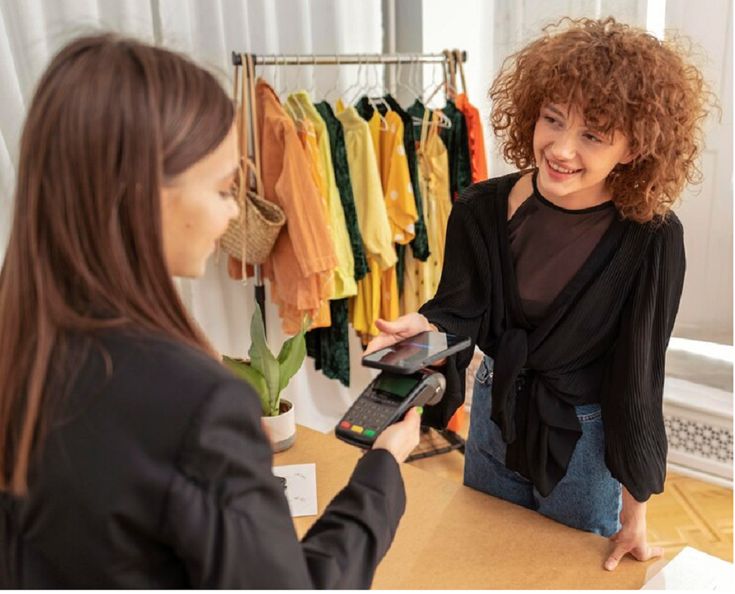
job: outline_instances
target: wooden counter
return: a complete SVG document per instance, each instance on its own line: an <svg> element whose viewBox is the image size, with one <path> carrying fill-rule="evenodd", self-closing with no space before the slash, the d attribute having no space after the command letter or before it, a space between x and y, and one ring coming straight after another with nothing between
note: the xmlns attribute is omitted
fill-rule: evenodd
<svg viewBox="0 0 735 594"><path fill-rule="evenodd" d="M607 539L570 528L525 509L403 463L402 471L407 493L407 508L392 546L378 568L373 585L377 589L637 589L663 565L662 560L642 563L626 557L613 573L601 568L611 545ZM334 495L345 485L360 454L359 450L338 440L331 434L323 434L299 426L295 446L275 456L274 465L316 463L318 508L320 514ZM317 517L303 517L294 519L299 537L303 535Z"/></svg>

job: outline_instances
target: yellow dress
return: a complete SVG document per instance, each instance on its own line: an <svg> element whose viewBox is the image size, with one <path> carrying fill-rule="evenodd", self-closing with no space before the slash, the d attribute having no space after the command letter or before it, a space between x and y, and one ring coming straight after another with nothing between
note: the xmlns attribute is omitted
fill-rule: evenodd
<svg viewBox="0 0 735 594"><path fill-rule="evenodd" d="M393 111L389 111L384 115L385 125L375 110L368 123L375 148L384 196L394 242L400 244L408 244L415 236L415 223L418 217L403 140L404 126L400 116Z"/></svg>
<svg viewBox="0 0 735 594"><path fill-rule="evenodd" d="M425 262L415 259L411 250L406 250L404 284L401 307L402 314L415 312L436 293L441 275L446 241L446 229L451 207L448 160L447 150L439 135L437 126L438 116L434 114L432 122L428 123L428 109L424 118L417 155L422 203L427 230L430 254L429 259Z"/></svg>
<svg viewBox="0 0 735 594"><path fill-rule="evenodd" d="M329 229L338 261L338 265L335 270L333 300L356 296L357 286L354 276L354 260L344 213L335 178L328 131L325 122L312 103L306 90L289 95L286 105L295 120L301 115L302 124L310 123L315 135L314 139L317 149L315 157L321 178L319 186L323 193L327 210L327 217Z"/></svg>
<svg viewBox="0 0 735 594"><path fill-rule="evenodd" d="M381 314L381 289L383 272L393 270L394 276L397 259L393 242L391 227L385 203L377 160L369 127L352 106L344 108L342 101L337 101L337 116L343 127L348 162L359 227L366 253L369 270L368 274L359 282L357 296L350 302L350 321L357 332L365 336L376 336L379 332L374 322ZM387 289L397 291L397 287Z"/></svg>
<svg viewBox="0 0 735 594"><path fill-rule="evenodd" d="M403 138L404 128L400 116L393 111L389 111L383 116L384 124L376 109L368 121L379 167L382 187L394 242L400 244L408 244L415 237L415 223L418 219ZM392 320L400 316L400 306L396 268L383 271L381 282L380 318Z"/></svg>

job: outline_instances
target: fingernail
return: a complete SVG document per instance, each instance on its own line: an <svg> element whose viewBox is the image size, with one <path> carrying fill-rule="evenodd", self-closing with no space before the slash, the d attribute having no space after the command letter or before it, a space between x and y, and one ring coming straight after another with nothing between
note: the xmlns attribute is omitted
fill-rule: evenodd
<svg viewBox="0 0 735 594"><path fill-rule="evenodd" d="M423 413L423 407L421 406L417 407L416 408L416 409L419 415L422 415Z"/></svg>

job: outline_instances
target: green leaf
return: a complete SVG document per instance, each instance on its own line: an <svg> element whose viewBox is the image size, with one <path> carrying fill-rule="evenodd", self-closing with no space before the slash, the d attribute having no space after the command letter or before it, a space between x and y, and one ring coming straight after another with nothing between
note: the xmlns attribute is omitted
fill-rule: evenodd
<svg viewBox="0 0 735 594"><path fill-rule="evenodd" d="M306 355L306 344L303 331L298 333L285 341L279 354L278 359L280 370L280 377L279 386L282 391L286 387L290 380L300 368Z"/></svg>
<svg viewBox="0 0 735 594"><path fill-rule="evenodd" d="M268 389L264 378L261 373L257 370L248 362L223 356L223 360L228 368L239 378L249 383L258 394L264 415L270 415L270 401Z"/></svg>
<svg viewBox="0 0 735 594"><path fill-rule="evenodd" d="M279 377L280 373L280 366L276 358L272 353L267 345L262 313L258 304L251 320L251 337L252 343L249 352L252 367L259 371L263 377L266 385L269 402L269 416L274 416L278 414L280 389Z"/></svg>

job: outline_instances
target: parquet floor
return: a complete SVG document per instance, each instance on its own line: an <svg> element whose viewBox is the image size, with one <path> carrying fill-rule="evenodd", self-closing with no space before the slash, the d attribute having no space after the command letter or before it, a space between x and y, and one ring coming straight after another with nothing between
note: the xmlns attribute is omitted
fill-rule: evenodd
<svg viewBox="0 0 735 594"><path fill-rule="evenodd" d="M689 546L731 562L733 561L733 490L670 472L666 480L664 493L651 497L648 506L648 527L650 544L664 546L666 559L671 559L685 546ZM411 465L462 483L464 458L459 452L450 453L414 461ZM444 439L432 433L423 437L419 450L425 450L445 444ZM466 425L458 432L466 436Z"/></svg>

